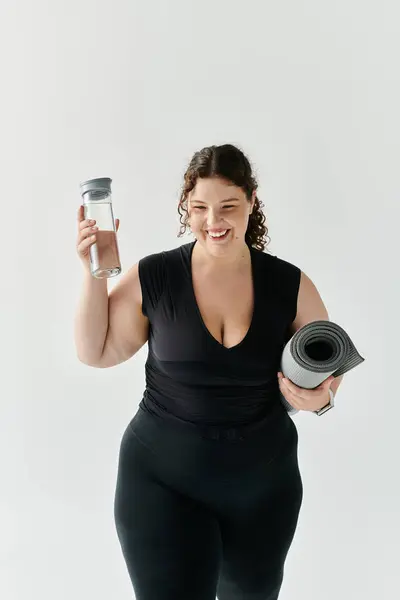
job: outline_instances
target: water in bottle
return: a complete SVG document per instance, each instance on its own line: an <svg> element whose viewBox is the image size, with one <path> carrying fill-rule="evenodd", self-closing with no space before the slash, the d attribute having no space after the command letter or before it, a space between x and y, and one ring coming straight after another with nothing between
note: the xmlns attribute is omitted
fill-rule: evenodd
<svg viewBox="0 0 400 600"><path fill-rule="evenodd" d="M108 178L92 179L80 184L81 192L83 200L85 219L94 219L98 228L96 235L96 242L90 246L90 266L91 274L97 278L107 278L112 277L121 273L121 268L112 203L111 185L112 179Z"/></svg>

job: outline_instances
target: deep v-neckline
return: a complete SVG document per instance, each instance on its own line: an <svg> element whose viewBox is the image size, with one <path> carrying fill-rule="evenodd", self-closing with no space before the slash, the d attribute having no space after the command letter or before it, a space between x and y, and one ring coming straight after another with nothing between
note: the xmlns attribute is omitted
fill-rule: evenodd
<svg viewBox="0 0 400 600"><path fill-rule="evenodd" d="M255 272L255 257L252 249L249 245L250 254L253 291L253 309L250 324L247 331L242 340L233 346L229 347L224 346L223 344L213 336L205 323L198 304L194 288L193 280L192 259L193 250L196 243L196 239L191 245L189 249L188 263L189 277L189 284L193 303L200 323L208 338L215 344L224 351L229 352L233 351L241 347L246 342L250 335L254 325L257 302L257 296Z"/></svg>

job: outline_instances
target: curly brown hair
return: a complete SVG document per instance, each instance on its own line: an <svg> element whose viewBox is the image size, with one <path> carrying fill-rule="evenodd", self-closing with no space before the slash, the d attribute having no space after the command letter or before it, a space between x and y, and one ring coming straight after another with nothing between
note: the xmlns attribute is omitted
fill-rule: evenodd
<svg viewBox="0 0 400 600"><path fill-rule="evenodd" d="M258 184L253 174L249 160L239 148L230 144L218 145L213 145L202 149L194 154L184 175L184 180L178 206L179 219L181 224L178 238L184 234L188 225L188 216L187 201L188 195L194 188L198 178L204 178L219 177L239 187L245 192L247 199L251 201L252 193L258 188ZM269 239L267 226L264 224L266 219L262 209L263 205L256 195L253 211L249 216L248 226L245 236L245 243L263 252L268 243L265 239Z"/></svg>

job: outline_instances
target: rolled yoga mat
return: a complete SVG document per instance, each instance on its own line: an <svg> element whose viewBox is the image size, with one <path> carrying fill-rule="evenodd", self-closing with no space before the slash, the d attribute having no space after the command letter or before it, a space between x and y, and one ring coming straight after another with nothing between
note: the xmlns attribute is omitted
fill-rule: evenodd
<svg viewBox="0 0 400 600"><path fill-rule="evenodd" d="M349 371L366 360L358 352L348 334L338 325L330 321L318 320L309 323L302 327L293 335L284 348L281 359L281 370L284 376L300 387L308 389L312 389L318 386L331 375L337 377ZM290 405L281 393L281 400L288 413L292 415L300 412Z"/></svg>

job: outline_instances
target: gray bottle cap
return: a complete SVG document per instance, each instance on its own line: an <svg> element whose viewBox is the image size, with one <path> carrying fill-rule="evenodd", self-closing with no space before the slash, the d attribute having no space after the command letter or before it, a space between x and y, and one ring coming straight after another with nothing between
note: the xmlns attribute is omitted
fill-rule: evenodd
<svg viewBox="0 0 400 600"><path fill-rule="evenodd" d="M84 182L80 184L81 192L82 195L90 191L111 192L111 186L112 178L95 178L97 179L92 179Z"/></svg>

